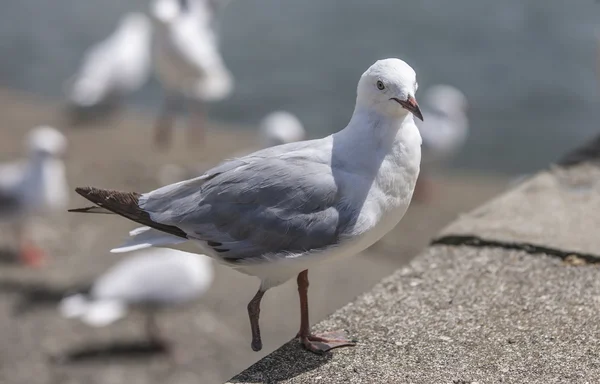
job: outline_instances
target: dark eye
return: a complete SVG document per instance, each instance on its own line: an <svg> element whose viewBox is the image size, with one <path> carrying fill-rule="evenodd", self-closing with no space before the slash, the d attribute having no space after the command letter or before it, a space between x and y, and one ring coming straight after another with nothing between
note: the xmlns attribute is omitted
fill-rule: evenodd
<svg viewBox="0 0 600 384"><path fill-rule="evenodd" d="M378 80L376 84L378 89L381 90L385 89L385 86L381 80Z"/></svg>

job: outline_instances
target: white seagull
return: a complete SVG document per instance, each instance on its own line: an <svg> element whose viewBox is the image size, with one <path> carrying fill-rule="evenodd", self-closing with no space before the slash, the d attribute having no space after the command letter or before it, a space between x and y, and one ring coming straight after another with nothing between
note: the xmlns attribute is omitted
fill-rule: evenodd
<svg viewBox="0 0 600 384"><path fill-rule="evenodd" d="M165 93L165 102L155 128L155 144L162 147L168 145L172 134L176 109L180 98L187 100L190 108L189 129L193 138L189 141L191 145L203 140L204 124L204 103L222 100L231 93L233 86L233 79L223 60L219 51L217 35L212 23L214 12L208 2L195 0L155 0L150 11L156 26L156 38L154 56L156 73Z"/></svg>
<svg viewBox="0 0 600 384"><path fill-rule="evenodd" d="M145 194L112 191L88 187L75 190L97 206L72 210L76 212L103 213L111 212L147 226L138 230L124 246L112 251L118 252L154 246L190 249L204 253L243 273L261 278L260 288L248 305L252 334L252 349L258 352L262 347L259 325L260 302L266 290L281 284L297 275L301 314L300 329L297 336L308 351L321 353L337 347L355 345L340 332L327 335L310 334L307 299L308 281L307 270L324 261L358 253L372 245L396 226L408 208L419 173L421 138L412 116L422 117L415 95L417 84L415 71L401 59L378 60L360 77L354 113L348 125L340 131L321 139L297 142L264 149L244 157L227 161L196 178L166 186Z"/></svg>
<svg viewBox="0 0 600 384"><path fill-rule="evenodd" d="M43 261L44 255L43 251L32 244L28 228L31 217L35 215L42 215L59 211L65 209L68 203L68 189L65 168L62 158L66 150L67 142L63 134L50 126L40 126L31 130L27 137L28 157L27 162L0 165L0 221L9 223L13 226L19 246L19 256L21 261L30 266L37 266Z"/></svg>
<svg viewBox="0 0 600 384"><path fill-rule="evenodd" d="M259 136L264 148L299 141L304 140L306 135L305 129L299 119L291 113L284 111L275 111L264 117L260 123L259 128Z"/></svg>
<svg viewBox="0 0 600 384"><path fill-rule="evenodd" d="M77 110L85 110L97 107L114 106L122 97L130 94L139 89L147 82L150 73L151 53L152 23L143 13L129 13L122 17L116 30L105 40L89 48L86 52L80 69L73 79L67 82L68 103Z"/></svg>
<svg viewBox="0 0 600 384"><path fill-rule="evenodd" d="M76 318L91 326L100 327L108 325L126 316L130 305L146 310L146 330L149 340L156 342L163 342L157 325L155 315L158 310L188 303L202 296L211 286L214 274L212 260L206 256L167 249L147 249L119 262L94 282L88 295L80 293L64 298L59 305L59 310L62 316L68 318Z"/></svg>
<svg viewBox="0 0 600 384"><path fill-rule="evenodd" d="M437 85L428 89L423 100L423 114L426 119L418 125L423 142L422 147L422 168L415 192L415 199L427 200L430 192L429 181L425 178L432 170L447 161L463 147L468 136L469 124L467 112L468 108L467 98L461 91L454 87L447 85Z"/></svg>

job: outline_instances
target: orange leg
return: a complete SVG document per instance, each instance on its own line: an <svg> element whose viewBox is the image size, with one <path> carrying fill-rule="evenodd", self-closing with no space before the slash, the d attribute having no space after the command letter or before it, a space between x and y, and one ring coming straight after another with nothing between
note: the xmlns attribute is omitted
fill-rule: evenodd
<svg viewBox="0 0 600 384"><path fill-rule="evenodd" d="M319 335L314 335L310 333L308 305L308 288L309 284L308 277L308 270L305 270L298 275L297 280L300 301L301 311L301 321L300 330L297 335L304 347L308 350L315 353L320 354L324 353L335 348L350 346L355 346L355 342L347 338L343 331L337 331L326 333Z"/></svg>

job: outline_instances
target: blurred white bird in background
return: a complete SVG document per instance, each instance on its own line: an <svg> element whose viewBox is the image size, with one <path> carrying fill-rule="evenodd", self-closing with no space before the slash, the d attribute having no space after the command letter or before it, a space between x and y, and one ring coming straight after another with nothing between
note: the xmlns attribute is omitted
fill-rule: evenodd
<svg viewBox="0 0 600 384"><path fill-rule="evenodd" d="M79 71L73 78L67 82L67 94L68 102L74 114L94 116L114 109L124 96L128 95L141 88L148 80L150 72L151 54L152 24L148 18L143 13L133 12L123 16L116 30L105 40L89 48L85 54ZM97 109L101 113L94 113Z"/></svg>
<svg viewBox="0 0 600 384"><path fill-rule="evenodd" d="M264 117L260 123L259 130L259 137L264 148L304 140L306 136L305 130L299 119L291 113L284 111L275 111Z"/></svg>
<svg viewBox="0 0 600 384"><path fill-rule="evenodd" d="M189 108L188 128L190 136L189 145L195 145L203 141L205 118L204 103L222 100L233 91L233 79L223 60L219 51L217 35L213 23L214 12L208 1L192 0L156 0L152 3L151 12L155 23L156 35L154 54L155 68L158 79L165 93L165 103L156 124L155 144L161 147L166 147L170 141L180 99L186 100Z"/></svg>
<svg viewBox="0 0 600 384"><path fill-rule="evenodd" d="M66 209L68 202L69 188L67 182L65 168L62 158L67 148L67 141L64 135L54 128L47 126L40 126L31 130L27 137L28 157L27 162L0 165L0 220L13 226L19 246L19 260L29 266L38 266L44 259L45 255L43 251L34 245L30 238L31 234L29 229L32 216L43 215Z"/></svg>
<svg viewBox="0 0 600 384"><path fill-rule="evenodd" d="M118 263L96 280L88 294L80 293L64 298L59 305L59 310L62 316L68 318L76 318L91 326L100 327L108 325L126 316L129 308L133 306L142 309L146 312L146 331L150 342L164 343L158 328L155 315L157 311L191 302L204 294L211 286L214 274L212 260L206 256L161 248L151 248L137 253Z"/></svg>
<svg viewBox="0 0 600 384"><path fill-rule="evenodd" d="M422 153L421 172L415 190L415 199L425 201L430 198L431 190L431 183L428 176L432 171L451 159L464 145L468 136L469 124L467 112L468 108L468 102L466 96L457 88L447 85L436 85L426 91L423 99L422 106L424 121L418 121L417 125L420 131L422 139Z"/></svg>

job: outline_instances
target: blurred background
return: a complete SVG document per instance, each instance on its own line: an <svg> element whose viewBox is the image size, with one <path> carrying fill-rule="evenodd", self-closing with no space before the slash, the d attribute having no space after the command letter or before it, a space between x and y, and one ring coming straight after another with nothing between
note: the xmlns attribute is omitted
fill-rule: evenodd
<svg viewBox="0 0 600 384"><path fill-rule="evenodd" d="M343 128L351 117L359 77L377 58L402 57L417 71L419 83L418 101L435 84L448 84L460 89L468 103L468 135L436 164L426 198L417 200L396 230L351 262L332 265L311 272L311 320L314 324L408 262L448 222L505 189L522 175L533 173L597 134L598 45L597 24L600 8L593 0L462 0L382 1L334 0L230 0L216 14L217 46L234 85L226 97L206 103L207 131L204 143L186 145L177 139L167 151L153 147L154 128L166 93L154 71L139 89L124 98L121 112L105 120L72 126L65 109L68 80L77 72L87 49L111 35L126 11L149 12L149 0L54 1L24 0L3 2L0 17L0 102L0 160L7 162L28 158L22 144L32 127L51 124L65 135L68 145L65 163L70 208L88 205L71 190L76 186L91 185L124 190L146 191L197 174L228 157L246 153L265 145L256 132L264 116L276 110L290 111L302 123L308 138L322 137ZM296 286L292 282L268 292L261 308L264 348L259 354L251 351L246 306L258 286L258 280L216 265L213 286L190 306L158 317L170 348L151 348L143 342L144 318L138 314L101 329L74 320L63 318L58 308L61 299L73 293L87 290L94 280L128 256L108 253L135 225L113 218L67 214L62 207L51 216L38 215L30 220L32 238L48 257L43 266L33 269L11 262L9 248L19 248L11 231L3 229L0 274L0 383L221 383L292 338L297 330L298 306ZM1 224L10 229L10 219Z"/></svg>
<svg viewBox="0 0 600 384"><path fill-rule="evenodd" d="M451 5L441 0L364 2L356 0L284 2L273 0L232 0L222 12L221 32L222 54L235 79L235 94L211 108L211 118L236 123L255 122L272 109L288 109L300 116L311 136L317 137L334 132L346 124L352 111L357 78L377 58L398 57L406 59L418 72L421 90L440 82L458 86L469 98L472 131L468 146L453 160L456 167L514 173L529 172L544 166L558 154L595 134L597 118L597 45L596 28L599 8L592 0L502 1L455 0ZM1 43L0 84L5 87L33 92L53 98L61 98L62 82L74 73L85 49L112 32L122 12L147 9L147 0L87 2L60 0L49 2L24 0L4 4L0 21ZM139 109L152 111L159 101L160 93L156 82L152 81L129 102Z"/></svg>

